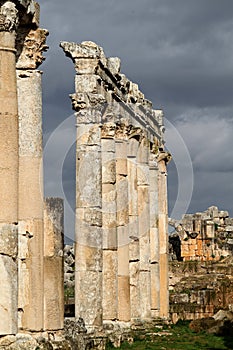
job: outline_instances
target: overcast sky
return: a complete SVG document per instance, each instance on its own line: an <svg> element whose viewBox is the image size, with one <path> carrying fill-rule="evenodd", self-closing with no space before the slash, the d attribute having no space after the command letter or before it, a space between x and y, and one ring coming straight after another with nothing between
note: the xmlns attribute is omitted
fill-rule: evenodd
<svg viewBox="0 0 233 350"><path fill-rule="evenodd" d="M73 208L75 195L74 182L74 152L75 122L72 112L69 94L74 92L74 71L72 61L65 57L59 46L59 41L72 41L80 43L85 40L91 40L102 46L107 56L117 56L121 58L121 71L131 80L137 83L147 98L151 100L155 109L163 108L165 115L167 149L173 154L174 161L169 165L168 176L169 214L179 219L185 211L190 212L202 211L213 205L226 210L233 216L233 81L233 0L65 0L41 0L41 26L49 30L48 44L50 48L46 55L46 60L40 68L44 71L43 82L44 112L43 116L45 145L45 194L51 196L62 196L62 189L68 201ZM72 212L66 204L66 231L72 231Z"/></svg>

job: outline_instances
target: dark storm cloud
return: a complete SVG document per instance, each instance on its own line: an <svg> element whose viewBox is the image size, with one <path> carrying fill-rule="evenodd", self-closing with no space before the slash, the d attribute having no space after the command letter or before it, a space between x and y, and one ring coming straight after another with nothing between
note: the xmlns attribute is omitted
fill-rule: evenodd
<svg viewBox="0 0 233 350"><path fill-rule="evenodd" d="M63 40L79 42L90 39L103 47L107 56L119 56L122 61L122 72L139 85L147 98L152 100L155 108L163 108L167 119L172 122L184 139L191 156L194 173L194 187L193 198L189 208L193 211L205 209L204 205L221 204L231 211L233 190L230 178L233 166L232 142L233 128L232 123L233 111L233 0L117 0L77 0L41 0L41 25L50 31L48 42L50 49L46 55L47 59L42 67L44 71L44 124L45 140L49 138L50 133L66 118L72 113L68 95L74 92L74 71L72 61L65 57L58 43ZM169 185L170 209L175 201L177 193L177 172L179 172L179 165L169 167ZM69 175L73 172L70 158L63 175L67 196L72 197L74 189L74 179ZM172 154L177 146L175 133L168 130L167 135ZM52 189L56 178L49 169L46 179ZM62 137L66 137L66 132L62 132ZM55 148L52 152L59 152Z"/></svg>

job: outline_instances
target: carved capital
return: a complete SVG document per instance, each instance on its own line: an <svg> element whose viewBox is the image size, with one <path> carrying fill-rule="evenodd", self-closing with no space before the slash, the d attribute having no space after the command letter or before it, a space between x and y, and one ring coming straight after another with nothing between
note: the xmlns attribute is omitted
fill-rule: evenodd
<svg viewBox="0 0 233 350"><path fill-rule="evenodd" d="M115 137L116 125L117 124L113 123L110 122L108 123L103 124L101 131L101 137L104 138L109 138L113 139Z"/></svg>
<svg viewBox="0 0 233 350"><path fill-rule="evenodd" d="M86 108L87 106L87 101L86 94L82 93L75 93L70 95L71 100L73 109L74 110L77 112L78 112L82 109Z"/></svg>
<svg viewBox="0 0 233 350"><path fill-rule="evenodd" d="M18 23L18 11L15 4L14 3L10 1L6 1L0 8L0 31L12 32L16 30Z"/></svg>
<svg viewBox="0 0 233 350"><path fill-rule="evenodd" d="M127 122L125 122L121 121L121 122L116 124L116 138L119 139L127 139L129 135L130 127Z"/></svg>
<svg viewBox="0 0 233 350"><path fill-rule="evenodd" d="M39 28L35 30L26 31L26 29L19 31L16 42L17 48L17 53L18 57L17 66L18 69L36 69L45 59L42 53L47 51L48 47L46 44L46 39L48 35L48 31L44 29Z"/></svg>
<svg viewBox="0 0 233 350"><path fill-rule="evenodd" d="M157 159L158 163L162 162L162 160L165 164L166 165L170 162L172 158L171 154L165 151L160 151L157 156Z"/></svg>
<svg viewBox="0 0 233 350"><path fill-rule="evenodd" d="M106 101L103 95L99 94L89 93L73 93L75 94L71 94L70 97L72 101L72 106L75 111L78 112L82 109L87 108L99 109L99 107L103 106Z"/></svg>
<svg viewBox="0 0 233 350"><path fill-rule="evenodd" d="M134 138L137 139L140 143L142 140L145 136L144 131L141 129L143 128L131 126L129 129L129 140L130 138Z"/></svg>

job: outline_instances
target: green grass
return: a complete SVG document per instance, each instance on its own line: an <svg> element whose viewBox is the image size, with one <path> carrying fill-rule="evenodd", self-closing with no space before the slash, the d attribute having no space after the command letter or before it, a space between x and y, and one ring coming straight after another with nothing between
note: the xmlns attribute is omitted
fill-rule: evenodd
<svg viewBox="0 0 233 350"><path fill-rule="evenodd" d="M233 335L229 335L229 337L221 337L208 334L203 332L198 334L191 331L188 326L189 322L179 322L167 329L163 328L165 333L172 333L169 335L154 335L157 333L163 334L163 331L155 329L145 336L145 339L141 340L136 339L134 343L130 345L127 342L123 343L120 349L149 350L157 350L155 349L164 350L201 350L205 349L212 350L220 350L233 349ZM108 345L106 349L113 349L112 345Z"/></svg>

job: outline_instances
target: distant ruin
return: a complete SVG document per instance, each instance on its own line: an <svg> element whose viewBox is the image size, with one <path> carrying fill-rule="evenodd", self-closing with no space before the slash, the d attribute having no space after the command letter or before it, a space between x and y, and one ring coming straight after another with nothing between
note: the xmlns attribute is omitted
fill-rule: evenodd
<svg viewBox="0 0 233 350"><path fill-rule="evenodd" d="M198 212L194 214L185 214L181 220L169 219L169 225L175 227L175 232L169 236L169 241L171 246L171 250L170 252L173 260L186 261L194 260L199 261L216 261L233 253L233 218L229 218L229 212L220 210L216 206L212 206L202 213Z"/></svg>

